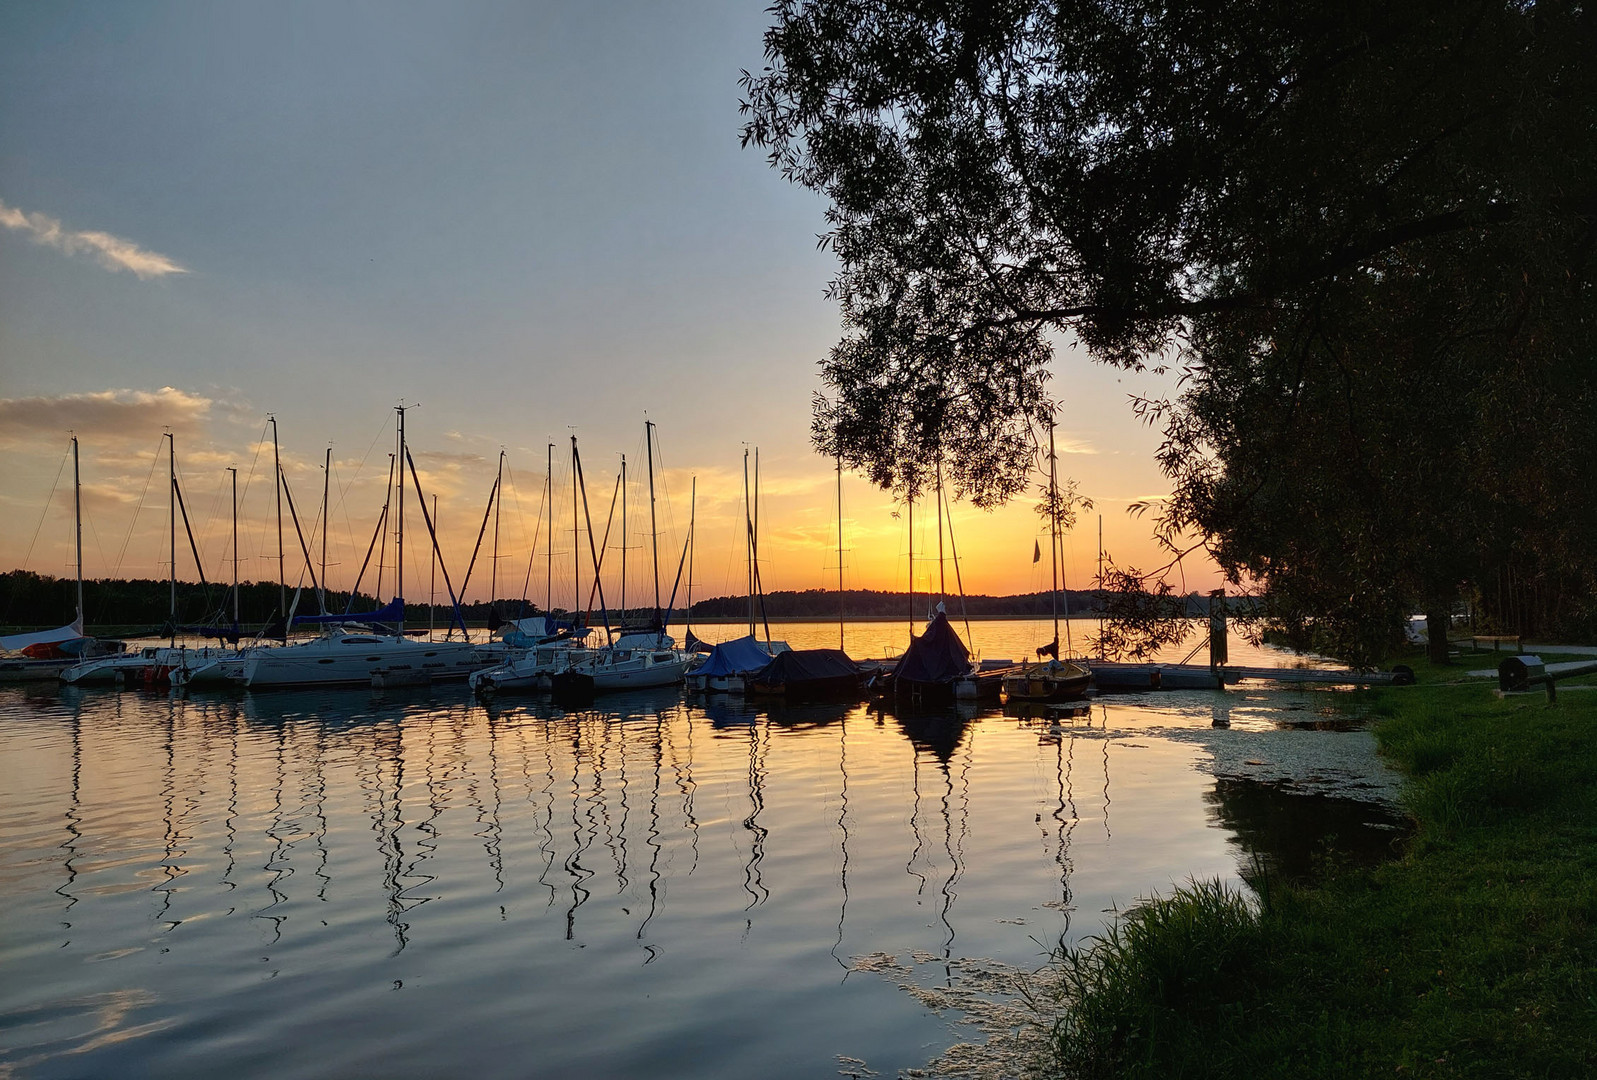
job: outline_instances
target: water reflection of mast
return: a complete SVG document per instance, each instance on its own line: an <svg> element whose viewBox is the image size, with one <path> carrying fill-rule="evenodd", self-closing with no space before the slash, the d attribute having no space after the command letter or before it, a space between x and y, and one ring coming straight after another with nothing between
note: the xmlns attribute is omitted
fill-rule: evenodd
<svg viewBox="0 0 1597 1080"><path fill-rule="evenodd" d="M1065 918L1067 931L1070 924L1073 896L1070 881L1071 866L1069 852L1072 835L1079 822L1079 815L1074 801L1073 786L1073 757L1075 736L1072 730L1068 744L1068 751L1062 750L1063 740L1056 744L1056 774L1060 787L1060 803L1053 814L1059 824L1059 842L1055 861L1060 869L1061 895L1061 909ZM1064 819L1063 812L1068 804L1069 814L1068 822ZM1062 753L1063 762L1057 760Z"/></svg>
<svg viewBox="0 0 1597 1080"><path fill-rule="evenodd" d="M650 820L647 841L650 848L649 877L649 911L637 930L636 939L642 944L648 926L656 914L658 904L660 875L658 862L661 851L659 801L662 771L664 762L663 731L663 712L656 710L653 746L654 752L653 784L649 804ZM646 943L642 947L650 954L645 966L655 960L659 951L655 945Z"/></svg>
<svg viewBox="0 0 1597 1080"><path fill-rule="evenodd" d="M287 864L286 859L291 843L285 839L282 813L283 803L282 794L286 770L286 756L285 749L286 723L280 723L277 728L276 782L274 786L274 804L271 824L266 833L274 842L273 851L264 868L271 875L266 884L272 899L268 905L254 916L271 922L273 930L271 942L276 943L281 937L281 925L286 916L270 914L271 909L286 902L289 897L278 888L280 879L292 873L292 867Z"/></svg>
<svg viewBox="0 0 1597 1080"><path fill-rule="evenodd" d="M584 903L590 894L583 884L586 879L593 876L593 872L582 866L580 860L589 845L584 837L579 815L579 806L581 799L580 771L582 754L580 720L573 716L572 747L573 751L571 783L572 787L572 808L573 850L564 863L564 868L571 877L572 903L566 915L566 940L574 940L575 911Z"/></svg>
<svg viewBox="0 0 1597 1080"><path fill-rule="evenodd" d="M617 718L614 724L606 722L605 741L607 756L613 728L620 731L619 745L620 757L620 766L618 771L620 787L619 800L621 810L620 819L615 832L616 839L612 850L617 863L617 895L625 894L630 884L626 871L628 860L626 835L629 817L628 786L626 767L627 741L625 737L624 723ZM609 825L608 812L605 823Z"/></svg>
<svg viewBox="0 0 1597 1080"><path fill-rule="evenodd" d="M745 912L763 903L770 893L763 885L760 868L764 855L764 841L769 832L757 822L763 807L763 754L760 734L768 735L768 718L750 726L748 781L751 812L742 823L752 836L750 859L745 869L745 888L751 896L751 903L745 907Z"/></svg>
<svg viewBox="0 0 1597 1080"><path fill-rule="evenodd" d="M72 711L72 759L70 800L65 814L67 839L59 845L67 854L63 864L67 879L53 891L68 901L63 909L63 917L77 904L79 899L72 892L77 873L74 863L77 857L77 845L82 841L81 790L82 765L81 720L81 702L76 702ZM63 918L62 928L70 932L73 923ZM69 937L60 947L65 947L71 943Z"/></svg>
<svg viewBox="0 0 1597 1080"><path fill-rule="evenodd" d="M847 718L846 714L840 721L840 746L841 800L838 822L841 835L840 846L841 857L840 872L841 897L836 941L831 951L833 957L847 973L851 967L838 954L842 944L848 899L849 833L847 822L849 777L846 754L847 742L846 736Z"/></svg>
<svg viewBox="0 0 1597 1080"><path fill-rule="evenodd" d="M924 846L924 841L919 828L919 815L921 800L921 793L919 781L919 749L912 747L912 788L914 796L912 804L911 826L915 841L915 845L906 864L906 871L919 879L917 897L922 897L926 883L926 877L914 869L914 864Z"/></svg>
<svg viewBox="0 0 1597 1080"><path fill-rule="evenodd" d="M945 852L950 860L949 872L940 889L943 900L938 916L946 931L943 950L945 961L945 977L951 980L952 972L947 962L952 959L952 943L956 935L949 916L957 893L954 887L962 873L961 857L956 854L953 839L953 820L952 804L954 787L952 771L949 763L944 762L939 765L945 781L945 789L941 798L941 811L945 828Z"/></svg>
<svg viewBox="0 0 1597 1080"><path fill-rule="evenodd" d="M683 726L687 733L687 757L686 770L676 756L676 746L674 737L672 743L672 763L678 789L682 796L682 809L685 822L689 830L693 859L686 876L691 876L699 862L699 829L694 810L694 794L697 787L692 775L693 759L693 728L692 719L685 704L678 706L678 715L683 721Z"/></svg>
<svg viewBox="0 0 1597 1080"><path fill-rule="evenodd" d="M222 883L231 891L238 886L231 878L236 868L234 849L237 838L236 820L238 813L238 748L240 736L239 728L240 712L234 709L230 717L229 732L229 794L225 824L226 840L224 847L226 862ZM233 906L226 914L231 915L237 909Z"/></svg>
<svg viewBox="0 0 1597 1080"><path fill-rule="evenodd" d="M1103 794L1104 798L1103 810L1104 826L1106 839L1113 839L1110 827L1109 809L1111 801L1110 794L1109 748L1110 739L1107 734L1107 704L1103 708L1102 728L1105 736L1102 741L1104 782Z"/></svg>
<svg viewBox="0 0 1597 1080"><path fill-rule="evenodd" d="M607 751L610 734L608 722L605 718L595 713L588 717L588 727L598 726L600 730L595 749L587 755L592 768L593 786L586 798L586 815L589 825L589 846L598 839L602 832L607 849L611 852L613 860L617 857L614 836L609 816L607 795L604 780L607 769ZM619 871L624 875L624 867Z"/></svg>
<svg viewBox="0 0 1597 1080"><path fill-rule="evenodd" d="M326 842L328 827L325 804L327 789L325 766L325 732L322 724L317 722L315 728L313 767L312 804L317 823L313 838L319 857L318 865L314 873L320 882L317 893L318 900L326 902L331 879L326 869L329 857Z"/></svg>
<svg viewBox="0 0 1597 1080"><path fill-rule="evenodd" d="M953 777L949 763L942 764L945 781L945 792L943 798L943 814L945 822L945 850L951 861L950 873L942 888L944 902L940 917L948 933L944 946L945 961L952 959L952 945L955 935L950 916L957 893L956 886L962 878L964 869L965 842L968 834L969 796L969 773L975 733L973 728L970 741L966 745L960 774L959 839L954 841L950 802L953 797ZM951 968L945 966L945 976L951 980Z"/></svg>
<svg viewBox="0 0 1597 1080"><path fill-rule="evenodd" d="M542 806L535 806L535 816L541 835L539 841L540 852L546 857L538 878L539 883L549 889L549 900L547 906L553 907L557 894L554 884L547 880L548 871L552 868L555 855L554 839L552 833L553 801L553 789L556 782L552 742L546 725L541 740L546 761L546 783L540 794L542 798ZM527 781L531 801L532 778L529 769L530 760L523 745L521 755L523 774ZM526 731L527 725L518 725L518 733Z"/></svg>
<svg viewBox="0 0 1597 1080"><path fill-rule="evenodd" d="M413 882L429 886L437 877L423 871L424 864L435 856L439 846L440 833L436 824L443 811L438 788L439 784L436 773L434 748L438 723L429 723L426 728L424 756L424 777L427 794L428 816L416 824L416 831L420 834L412 854L401 875L402 886L399 897L406 911L431 899L430 895L412 896ZM442 801L447 806L447 790Z"/></svg>
<svg viewBox="0 0 1597 1080"><path fill-rule="evenodd" d="M501 847L502 836L499 815L501 804L501 791L498 776L497 731L493 715L489 715L487 719L488 733L489 782L492 795L492 810L478 803L478 823L484 827L480 834L496 883L495 893L502 892L505 885ZM506 917L505 908L500 904L500 912L502 920Z"/></svg>
<svg viewBox="0 0 1597 1080"><path fill-rule="evenodd" d="M402 749L402 732L397 720L392 723L392 743L385 755L381 728L373 729L372 780L361 779L368 796L367 806L383 864L383 886L388 899L386 919L394 930L396 941L395 956L407 947L409 923L402 918L406 908L402 896L401 878L404 859L400 836L402 824L400 801L403 784L404 760ZM395 779L392 788L384 783L383 770L385 764L392 764Z"/></svg>

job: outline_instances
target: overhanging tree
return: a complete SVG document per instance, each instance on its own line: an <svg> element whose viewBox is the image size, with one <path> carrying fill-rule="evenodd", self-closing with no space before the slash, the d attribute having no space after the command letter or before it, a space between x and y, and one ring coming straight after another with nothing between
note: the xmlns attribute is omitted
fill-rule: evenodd
<svg viewBox="0 0 1597 1080"><path fill-rule="evenodd" d="M1305 5L1240 2L784 2L774 7L764 71L744 77L745 142L764 148L786 177L825 194L846 334L821 366L830 393L816 399L815 443L887 487L909 487L930 461L947 460L956 489L979 505L996 505L1023 490L1050 401L1047 369L1061 332L1080 342L1096 360L1130 369L1177 364L1185 379L1176 399L1140 405L1167 433L1160 461L1174 483L1158 531L1177 554L1180 535L1197 533L1233 583L1261 586L1281 623L1366 663L1380 654L1410 602L1445 605L1517 565L1590 597L1597 531L1587 492L1596 466L1591 259L1597 215L1597 88L1593 15L1577 4L1448 3Z"/></svg>

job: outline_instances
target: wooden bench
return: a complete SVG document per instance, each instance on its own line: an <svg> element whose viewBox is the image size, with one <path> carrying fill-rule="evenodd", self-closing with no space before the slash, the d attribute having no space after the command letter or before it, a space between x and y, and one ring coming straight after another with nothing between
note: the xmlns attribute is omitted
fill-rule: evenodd
<svg viewBox="0 0 1597 1080"><path fill-rule="evenodd" d="M1503 645L1511 645L1513 653L1523 653L1523 635L1472 635L1469 640L1473 649L1479 650L1483 649L1482 643L1489 643L1493 652L1499 651L1499 647Z"/></svg>

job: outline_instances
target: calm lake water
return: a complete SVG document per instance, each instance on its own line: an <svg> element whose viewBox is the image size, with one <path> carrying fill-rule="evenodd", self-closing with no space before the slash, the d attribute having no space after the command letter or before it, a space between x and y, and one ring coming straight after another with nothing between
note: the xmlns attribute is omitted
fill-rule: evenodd
<svg viewBox="0 0 1597 1080"><path fill-rule="evenodd" d="M380 694L362 690L192 696L18 685L0 688L0 1074L24 1077L143 1076L817 1077L838 1075L840 1058L860 1059L883 1076L923 1065L963 1036L894 977L855 968L857 957L893 956L927 989L948 981L959 958L986 958L1030 970L1054 943L1099 932L1110 910L1194 876L1233 880L1253 852L1285 874L1310 873L1317 858L1371 858L1391 844L1393 779L1375 762L1371 738L1330 711L1326 693L1255 690L1103 699L1073 724L1005 716L999 709L898 716L864 707L750 707L737 698L686 699L675 690L602 698L593 709L567 713L531 697L484 707L458 686ZM975 625L985 655L1018 655L1043 638L1027 623ZM902 627L851 625L849 649L878 655L902 641ZM796 646L835 644L836 626L787 624L773 630ZM1290 662L1283 654L1242 650L1232 660ZM695 628L716 640L738 628Z"/></svg>

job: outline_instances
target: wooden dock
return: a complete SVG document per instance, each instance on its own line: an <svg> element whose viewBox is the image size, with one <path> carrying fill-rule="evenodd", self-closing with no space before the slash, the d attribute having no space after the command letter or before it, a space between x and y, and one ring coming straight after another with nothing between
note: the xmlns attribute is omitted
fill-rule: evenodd
<svg viewBox="0 0 1597 1080"><path fill-rule="evenodd" d="M1413 681L1412 673L1405 670L1385 672L1358 672L1342 669L1281 668L1267 667L1241 667L1226 665L1227 682L1244 679L1256 679L1299 684L1310 684L1332 686L1404 685ZM1235 672L1235 680L1230 675Z"/></svg>

